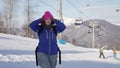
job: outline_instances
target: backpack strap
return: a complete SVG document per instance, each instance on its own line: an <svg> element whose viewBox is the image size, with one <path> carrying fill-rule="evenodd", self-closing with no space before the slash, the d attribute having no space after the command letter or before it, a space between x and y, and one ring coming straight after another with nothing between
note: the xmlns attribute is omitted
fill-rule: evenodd
<svg viewBox="0 0 120 68"><path fill-rule="evenodd" d="M61 51L59 47L58 46L59 58L59 64L61 64Z"/></svg>
<svg viewBox="0 0 120 68"><path fill-rule="evenodd" d="M38 65L38 60L37 51L38 47L37 45L35 52L36 64L37 67Z"/></svg>

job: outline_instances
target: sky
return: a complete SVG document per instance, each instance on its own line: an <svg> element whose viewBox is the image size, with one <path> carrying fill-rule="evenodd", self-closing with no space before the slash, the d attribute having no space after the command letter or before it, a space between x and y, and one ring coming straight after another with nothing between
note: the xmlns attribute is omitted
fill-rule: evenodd
<svg viewBox="0 0 120 68"><path fill-rule="evenodd" d="M120 12L118 12L114 11L118 8L120 8L120 0L63 0L62 3L63 16L66 17L72 18L76 18L80 17L84 19L82 20L97 19L104 19L114 24L116 24L120 25L120 18L119 20L120 16ZM44 8L43 10L41 9L43 11L47 9L48 8L54 13L56 13L53 15L57 15L57 12L51 8L59 9L57 8L59 8L59 4L58 1L60 0L41 0L48 4L52 6L50 7L49 7L45 5L43 6L40 4L42 7L47 7L46 9ZM58 6L55 6L56 5Z"/></svg>
<svg viewBox="0 0 120 68"><path fill-rule="evenodd" d="M120 11L118 12L115 11L117 10L115 9L120 8L120 0L62 0L62 9L63 17L72 18L76 19L76 18L80 17L84 20L97 19L103 19L108 21L114 24L119 25L120 25ZM34 9L34 13L33 15L34 19L39 18L43 15L45 11L49 10L53 15L55 17L59 16L58 15L58 12L57 12L59 9L59 0L30 0L30 4L34 7L31 8ZM26 1L28 0L20 0L20 2L18 4L19 8L18 15L16 15L18 19L19 18L21 21L21 15L23 19L25 14L23 10L24 9L27 3ZM0 3L2 3L1 1Z"/></svg>
<svg viewBox="0 0 120 68"><path fill-rule="evenodd" d="M97 19L104 19L114 24L116 24L120 25L120 18L119 20L120 16L120 12L118 12L114 11L118 8L120 8L120 0L62 0L62 5L63 9L62 7L63 15L65 17L72 18L76 18L80 17L84 19L82 20ZM40 9L37 10L43 13L44 13L44 11L48 10L52 12L54 16L57 16L58 15L57 11L59 8L59 0L39 0ZM40 14L41 16L41 13Z"/></svg>

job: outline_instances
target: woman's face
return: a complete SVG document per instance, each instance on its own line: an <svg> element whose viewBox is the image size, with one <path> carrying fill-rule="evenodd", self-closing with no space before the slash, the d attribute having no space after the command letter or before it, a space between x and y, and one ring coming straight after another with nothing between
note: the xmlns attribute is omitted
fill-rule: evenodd
<svg viewBox="0 0 120 68"><path fill-rule="evenodd" d="M47 25L50 25L51 23L51 19L49 18L48 17L45 21L46 26Z"/></svg>

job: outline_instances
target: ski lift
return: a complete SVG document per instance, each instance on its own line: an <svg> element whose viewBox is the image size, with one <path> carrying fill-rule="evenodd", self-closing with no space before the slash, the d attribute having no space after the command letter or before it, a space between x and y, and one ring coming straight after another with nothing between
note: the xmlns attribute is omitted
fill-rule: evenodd
<svg viewBox="0 0 120 68"><path fill-rule="evenodd" d="M92 33L91 32L90 28L88 31L88 34Z"/></svg>
<svg viewBox="0 0 120 68"><path fill-rule="evenodd" d="M120 10L120 8L116 9L116 12L119 12Z"/></svg>
<svg viewBox="0 0 120 68"><path fill-rule="evenodd" d="M87 4L86 6L89 7L91 5Z"/></svg>
<svg viewBox="0 0 120 68"><path fill-rule="evenodd" d="M73 23L77 26L81 26L79 25L83 24L83 22L82 18L77 18L79 19L75 19L75 23Z"/></svg>

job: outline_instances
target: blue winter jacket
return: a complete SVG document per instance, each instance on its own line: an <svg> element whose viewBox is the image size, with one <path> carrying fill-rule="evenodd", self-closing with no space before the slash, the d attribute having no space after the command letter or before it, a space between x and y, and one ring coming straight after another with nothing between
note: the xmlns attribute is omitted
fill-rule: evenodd
<svg viewBox="0 0 120 68"><path fill-rule="evenodd" d="M39 39L38 48L37 47L37 52L42 52L50 55L54 55L58 53L58 47L57 43L56 34L55 34L53 29L51 30L44 28L42 34L41 32L39 36L38 34ZM56 27L57 33L62 32L65 30L66 26L58 20L56 19L54 19L54 21L56 25ZM33 21L29 26L33 31L38 32L39 28L40 28L39 24L41 23L41 19L36 19L38 20Z"/></svg>

